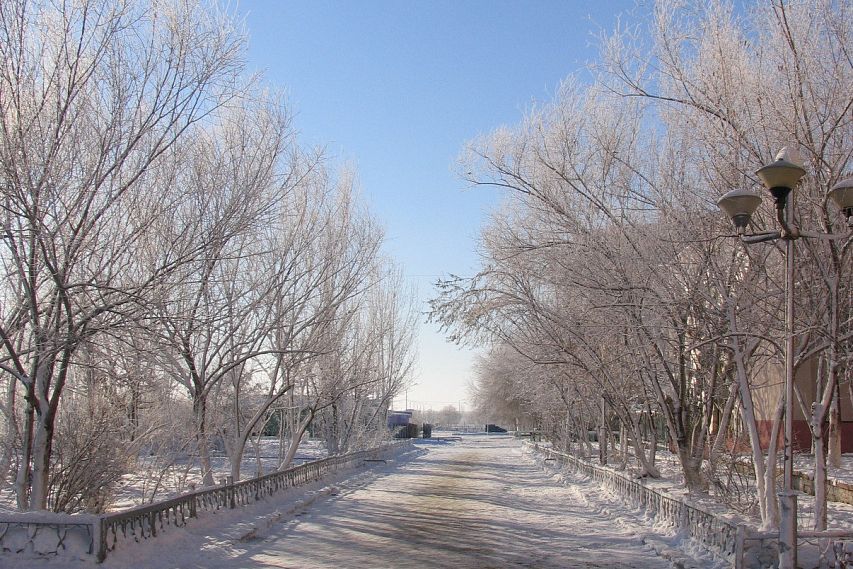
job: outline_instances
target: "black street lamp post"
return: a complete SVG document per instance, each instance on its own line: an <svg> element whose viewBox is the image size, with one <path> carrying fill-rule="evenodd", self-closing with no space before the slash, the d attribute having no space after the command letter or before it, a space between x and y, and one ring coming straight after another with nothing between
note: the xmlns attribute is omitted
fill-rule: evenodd
<svg viewBox="0 0 853 569"><path fill-rule="evenodd" d="M794 339L794 307L795 257L794 241L802 237L833 239L849 236L802 231L794 222L793 207L789 207L789 196L806 172L802 167L788 159L785 148L777 156L775 161L759 169L756 173L774 198L777 223L781 229L747 234L746 230L754 213L762 201L759 195L749 191L737 189L726 193L717 201L719 208L730 217L738 235L744 243L750 244L779 239L786 240L785 306L785 413L784 436L784 467L783 488L779 495L780 513L779 540L779 569L797 569L797 501L793 486L793 461ZM848 177L832 187L827 195L841 209L847 219L848 226L853 228L853 178Z"/></svg>

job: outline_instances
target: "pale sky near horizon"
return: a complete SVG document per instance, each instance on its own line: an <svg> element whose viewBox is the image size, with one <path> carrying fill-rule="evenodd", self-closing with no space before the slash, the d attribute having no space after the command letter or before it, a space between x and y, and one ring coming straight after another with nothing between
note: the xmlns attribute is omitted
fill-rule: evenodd
<svg viewBox="0 0 853 569"><path fill-rule="evenodd" d="M466 142L501 126L517 124L534 101L550 101L562 80L572 74L584 75L584 67L596 58L598 34L613 29L622 13L646 10L643 0L609 0L594 2L543 0L528 1L488 0L379 1L241 0L237 11L244 16L249 38L249 67L264 72L266 82L286 92L302 145L323 145L335 163L354 165L365 200L386 231L385 251L400 263L408 281L416 287L422 313L435 293L432 283L450 274L471 275L478 269L477 235L488 211L498 203L498 192L482 188L469 188L455 173L456 160ZM396 403L397 407L429 408L465 404L474 352L448 344L438 330L422 318L416 383Z"/></svg>

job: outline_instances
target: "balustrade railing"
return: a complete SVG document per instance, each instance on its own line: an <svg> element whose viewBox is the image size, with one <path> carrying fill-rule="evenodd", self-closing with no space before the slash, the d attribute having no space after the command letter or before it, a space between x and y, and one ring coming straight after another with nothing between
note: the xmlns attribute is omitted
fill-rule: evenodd
<svg viewBox="0 0 853 569"><path fill-rule="evenodd" d="M806 530L798 528L797 535L798 567L810 569L820 569L829 568L848 569L853 568L853 530L830 530L820 531ZM778 556L778 532L769 532L756 531L748 534L745 538L745 542L752 545L751 550L755 552L752 565L744 563L743 567L756 566L772 566Z"/></svg>
<svg viewBox="0 0 853 569"><path fill-rule="evenodd" d="M251 479L195 491L167 500L114 513L101 515L71 515L46 513L0 514L0 554L60 555L69 551L92 555L100 562L124 540L140 541L154 537L171 527L184 527L189 520L204 513L247 505L287 489L319 480L332 473L378 460L411 445L411 441L398 441L375 448L311 462Z"/></svg>
<svg viewBox="0 0 853 569"><path fill-rule="evenodd" d="M576 457L547 448L532 445L536 451L545 455L559 465L566 465L626 498L632 505L644 509L647 514L658 522L674 528L721 556L730 559L735 566L743 556L743 545L747 529L743 526L732 523L699 508L662 494L637 482L612 471L597 467Z"/></svg>
<svg viewBox="0 0 853 569"><path fill-rule="evenodd" d="M729 560L736 569L751 567L772 567L778 558L778 532L766 532L758 531L741 524L735 524L680 500L666 496L633 480L607 469L603 469L571 455L528 443L535 451L543 454L557 465L566 465L626 498L632 504L643 509L658 522L662 522L676 528L708 549ZM853 568L853 530L810 531L799 528L797 535L798 542L799 566L811 568Z"/></svg>

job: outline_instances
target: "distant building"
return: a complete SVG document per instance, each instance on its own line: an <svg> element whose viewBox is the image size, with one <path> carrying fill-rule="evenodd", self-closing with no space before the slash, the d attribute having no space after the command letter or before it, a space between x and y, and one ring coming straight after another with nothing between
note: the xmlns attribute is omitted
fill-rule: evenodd
<svg viewBox="0 0 853 569"><path fill-rule="evenodd" d="M753 373L751 390L762 448L768 448L772 429L773 415L779 400L784 394L784 367L777 364L767 364ZM796 395L793 404L793 448L799 452L811 452L811 434L808 422L809 418L804 415L803 406L810 414L812 405L816 398L819 357L814 357L800 364L796 372L794 384L802 397L802 404ZM839 394L841 449L843 453L853 453L853 402L845 386ZM779 441L780 448L784 442L780 432ZM828 441L828 434L823 439Z"/></svg>
<svg viewBox="0 0 853 569"><path fill-rule="evenodd" d="M402 411L389 411L387 418L387 424L388 428L395 429L399 427L405 426L411 423L414 410L406 410Z"/></svg>

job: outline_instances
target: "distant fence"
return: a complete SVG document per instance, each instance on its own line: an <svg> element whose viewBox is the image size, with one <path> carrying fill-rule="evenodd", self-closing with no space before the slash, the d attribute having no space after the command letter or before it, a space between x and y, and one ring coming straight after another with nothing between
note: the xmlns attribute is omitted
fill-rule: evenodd
<svg viewBox="0 0 853 569"><path fill-rule="evenodd" d="M124 540L140 541L153 538L170 527L184 527L189 519L198 517L202 512L209 512L246 505L287 489L319 480L334 472L363 465L367 461L381 460L400 449L411 445L411 441L400 441L375 448L307 463L285 470L231 484L225 484L184 494L175 498L114 513L101 515L61 514L38 512L0 514L0 553L50 556L67 555L78 556L93 555L99 563Z"/></svg>
<svg viewBox="0 0 853 569"><path fill-rule="evenodd" d="M709 550L727 559L737 569L756 567L773 567L778 556L778 532L760 532L741 524L735 524L682 501L664 495L635 481L610 470L598 467L576 457L534 444L529 444L537 452L542 453L559 465L568 465L576 471L615 491L635 506L640 507L657 520L677 529ZM822 532L808 531L800 529L798 533L799 566L816 568L833 567L848 568L853 567L853 530L831 530Z"/></svg>

